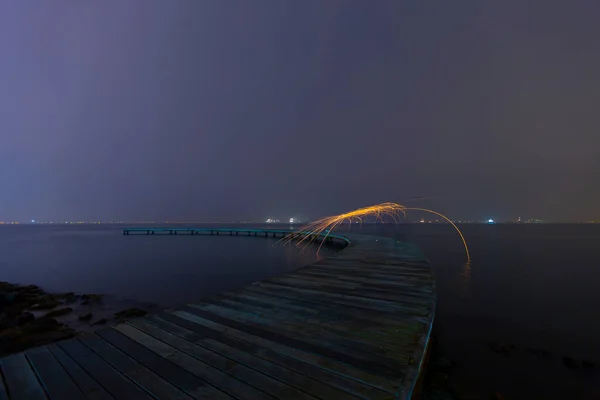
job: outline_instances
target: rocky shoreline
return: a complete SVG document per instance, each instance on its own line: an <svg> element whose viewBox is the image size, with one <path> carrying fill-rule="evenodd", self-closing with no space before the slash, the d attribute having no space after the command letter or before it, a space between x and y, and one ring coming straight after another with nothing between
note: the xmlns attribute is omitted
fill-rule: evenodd
<svg viewBox="0 0 600 400"><path fill-rule="evenodd" d="M35 285L21 285L4 282L0 282L0 357L34 347L73 337L107 325L115 324L131 318L145 315L152 306L137 308L128 308L115 312L114 307L104 305L104 296L99 294L77 294L73 292L63 293L48 293Z"/></svg>

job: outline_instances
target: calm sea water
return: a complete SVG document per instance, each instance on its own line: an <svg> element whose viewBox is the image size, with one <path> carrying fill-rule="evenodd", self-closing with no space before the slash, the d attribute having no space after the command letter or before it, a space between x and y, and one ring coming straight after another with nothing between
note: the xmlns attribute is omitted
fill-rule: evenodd
<svg viewBox="0 0 600 400"><path fill-rule="evenodd" d="M238 287L270 276L279 275L317 260L316 252L309 249L301 251L293 246L284 246L277 243L278 239L259 237L230 236L146 235L122 235L122 226L98 225L25 225L0 227L0 279L14 283L35 284L50 292L102 293L121 299L133 299L140 302L154 303L165 308ZM326 249L321 256L328 254Z"/></svg>
<svg viewBox="0 0 600 400"><path fill-rule="evenodd" d="M368 228L374 233L411 242L419 247L431 260L436 280L438 295L435 329L439 344L439 351L458 364L450 373L452 379L465 388L469 399L488 399L496 391L508 399L600 399L600 247L600 225L535 224L519 225L466 225L461 227L470 247L473 262L468 264L459 238L449 225L416 224L400 226L380 226ZM563 356L592 361L596 364L595 370L569 369L563 362ZM513 344L516 348L509 356L497 354L490 349L490 343L504 342ZM542 349L551 352L550 357L539 357L527 349Z"/></svg>
<svg viewBox="0 0 600 400"><path fill-rule="evenodd" d="M507 399L600 399L600 318L596 307L600 304L600 225L461 225L470 247L473 262L467 264L461 241L450 225L416 224L352 227L353 231L397 238L417 245L432 262L438 290L438 300L435 329L440 352L458 364L449 374L474 399L485 399L497 391ZM68 291L101 293L155 303L165 307L185 302L289 271L317 260L315 252L276 245L274 239L221 236L121 236L121 226L0 226L0 280L40 285L49 291ZM592 361L597 365L595 370L573 370L564 365L563 356ZM489 346L496 341L514 344L516 349L508 356L497 354ZM551 352L550 357L539 357L527 349L542 349Z"/></svg>

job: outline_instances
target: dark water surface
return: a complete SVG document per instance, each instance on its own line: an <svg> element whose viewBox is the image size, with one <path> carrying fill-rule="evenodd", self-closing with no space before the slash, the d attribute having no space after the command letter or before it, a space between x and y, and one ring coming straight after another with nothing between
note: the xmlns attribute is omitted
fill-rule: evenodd
<svg viewBox="0 0 600 400"><path fill-rule="evenodd" d="M507 399L600 399L600 249L600 225L537 224L511 225L460 225L470 247L472 262L466 264L464 250L458 236L449 225L413 224L415 225L362 227L362 230L411 242L419 247L432 262L438 293L435 329L440 351L458 365L449 373L469 394L468 399L489 399L496 391ZM564 355L578 361L583 359L595 362L595 368L568 368L563 361ZM489 347L494 341L514 344L515 350L506 355L496 353ZM549 356L537 355L527 349L549 350Z"/></svg>
<svg viewBox="0 0 600 400"><path fill-rule="evenodd" d="M280 239L240 236L136 235L122 236L122 226L100 225L22 225L22 226L0 226L0 279L13 283L36 284L51 292L101 293L119 298L154 303L163 308L196 300L202 297L238 287L268 277L282 274L318 260L314 249L299 250L293 246L285 246L275 243ZM326 249L321 255L328 254Z"/></svg>
<svg viewBox="0 0 600 400"><path fill-rule="evenodd" d="M416 224L352 227L352 231L392 237L416 244L431 260L436 278L438 297L435 329L440 351L458 365L448 373L470 399L488 399L496 390L507 399L600 399L600 318L597 308L600 302L600 225L461 225L470 247L473 262L467 264L461 241L450 225ZM314 250L302 252L293 247L272 246L276 240L257 237L201 236L121 236L121 226L0 226L0 279L16 283L37 284L49 291L96 292L158 304L164 307L186 302L289 271L317 260ZM569 368L563 362L563 356L595 362L595 369ZM514 344L515 350L506 355L496 353L490 347L495 341ZM550 352L546 357L535 354L527 349L540 349Z"/></svg>

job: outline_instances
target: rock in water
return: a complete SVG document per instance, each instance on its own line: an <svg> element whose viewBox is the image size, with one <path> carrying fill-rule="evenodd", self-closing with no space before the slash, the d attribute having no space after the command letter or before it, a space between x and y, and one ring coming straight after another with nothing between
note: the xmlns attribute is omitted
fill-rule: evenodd
<svg viewBox="0 0 600 400"><path fill-rule="evenodd" d="M148 313L144 310L139 309L135 308L130 308L132 309L126 309L119 312L114 315L115 319L117 320L121 320L138 317L142 317Z"/></svg>
<svg viewBox="0 0 600 400"><path fill-rule="evenodd" d="M91 314L93 313L86 313L81 315L80 315L78 319L82 321L87 321L91 319L93 315Z"/></svg>
<svg viewBox="0 0 600 400"><path fill-rule="evenodd" d="M73 311L73 309L69 307L64 307L66 308L62 308L55 310L51 311L47 313L46 313L45 317L57 317L68 314L69 313Z"/></svg>
<svg viewBox="0 0 600 400"><path fill-rule="evenodd" d="M33 304L30 308L33 310L41 310L52 309L56 307L61 304L54 296L50 295L46 295L42 297L41 297L36 304Z"/></svg>

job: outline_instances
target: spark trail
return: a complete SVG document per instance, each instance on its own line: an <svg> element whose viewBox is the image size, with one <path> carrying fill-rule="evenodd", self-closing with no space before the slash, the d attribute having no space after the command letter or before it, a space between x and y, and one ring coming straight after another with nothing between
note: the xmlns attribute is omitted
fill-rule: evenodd
<svg viewBox="0 0 600 400"><path fill-rule="evenodd" d="M345 213L323 218L308 224L296 232L286 236L282 241L285 243L289 243L298 237L298 233L302 234L302 238L298 240L297 245L304 243L309 243L315 241L318 236L322 238L321 242L317 251L317 254L328 236L332 233L334 229L345 223L361 223L367 218L375 218L376 221L383 222L387 219L392 219L396 224L404 218L406 218L407 211L420 211L434 214L442 218L451 224L458 233L463 243L468 261L471 259L467 243L461 231L451 220L441 213L428 209L412 207L407 207L397 203L388 202L361 208Z"/></svg>

